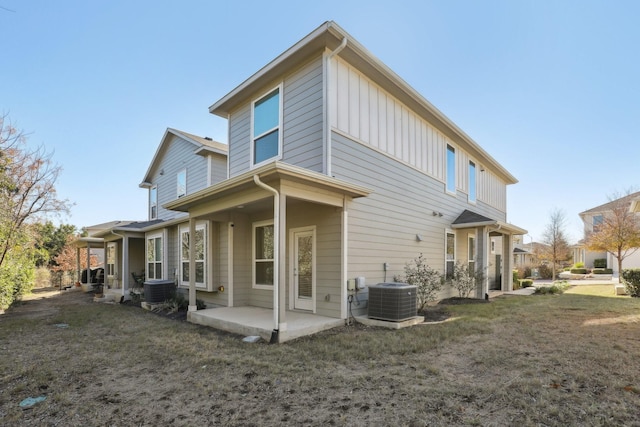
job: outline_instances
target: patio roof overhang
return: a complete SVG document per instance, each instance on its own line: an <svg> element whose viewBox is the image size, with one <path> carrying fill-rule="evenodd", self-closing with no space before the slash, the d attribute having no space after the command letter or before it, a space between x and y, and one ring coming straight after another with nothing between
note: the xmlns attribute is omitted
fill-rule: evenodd
<svg viewBox="0 0 640 427"><path fill-rule="evenodd" d="M104 239L97 237L81 237L73 241L73 245L77 248L103 248L104 244Z"/></svg>
<svg viewBox="0 0 640 427"><path fill-rule="evenodd" d="M494 232L498 232L501 234L524 235L528 233L527 230L505 222L489 218L469 210L464 210L452 224L450 228L457 229L472 228L486 226L494 227Z"/></svg>
<svg viewBox="0 0 640 427"><path fill-rule="evenodd" d="M367 197L373 190L302 168L277 161L252 170L166 204L162 206L169 210L188 212L198 206L230 196L238 195L243 192L258 189L254 179L256 175L264 182L285 181L307 185L318 190L341 194L352 198Z"/></svg>

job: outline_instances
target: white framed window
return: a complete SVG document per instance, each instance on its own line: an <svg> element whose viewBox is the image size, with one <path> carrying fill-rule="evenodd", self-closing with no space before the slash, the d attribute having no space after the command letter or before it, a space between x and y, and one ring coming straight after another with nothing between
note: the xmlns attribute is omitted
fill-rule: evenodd
<svg viewBox="0 0 640 427"><path fill-rule="evenodd" d="M495 240L492 239L490 243L490 252L493 254L495 254Z"/></svg>
<svg viewBox="0 0 640 427"><path fill-rule="evenodd" d="M456 192L456 159L455 148L447 144L446 163L446 191L455 194Z"/></svg>
<svg viewBox="0 0 640 427"><path fill-rule="evenodd" d="M455 261L455 256L456 250L455 246L456 242L456 237L455 232L451 230L447 230L445 233L445 277L448 279L453 277Z"/></svg>
<svg viewBox="0 0 640 427"><path fill-rule="evenodd" d="M149 216L150 220L157 219L157 213L158 215L157 208L158 201L157 194L157 185L153 185L149 190Z"/></svg>
<svg viewBox="0 0 640 427"><path fill-rule="evenodd" d="M475 162L469 161L468 172L468 202L475 204L476 202L476 188L477 190L476 183L477 179L476 172L476 167Z"/></svg>
<svg viewBox="0 0 640 427"><path fill-rule="evenodd" d="M207 228L206 223L197 223L195 230L195 251L193 259L195 263L195 285L199 288L206 288L207 266ZM189 267L190 251L190 230L188 226L180 227L180 248L179 252L180 260L180 282L182 286L189 287L190 276Z"/></svg>
<svg viewBox="0 0 640 427"><path fill-rule="evenodd" d="M594 233L600 232L600 228L603 223L604 220L603 215L594 215L592 218L592 229Z"/></svg>
<svg viewBox="0 0 640 427"><path fill-rule="evenodd" d="M146 247L146 262L147 266L146 277L149 279L163 279L163 257L164 253L163 242L163 236L160 232L160 234L149 235L147 238Z"/></svg>
<svg viewBox="0 0 640 427"><path fill-rule="evenodd" d="M281 124L282 126L282 85L280 85L252 103L251 136L252 140L251 155L251 161L252 167L262 164L270 160L276 159L281 157L282 136Z"/></svg>
<svg viewBox="0 0 640 427"><path fill-rule="evenodd" d="M476 234L468 234L468 267L470 274L475 274L475 270L476 248Z"/></svg>
<svg viewBox="0 0 640 427"><path fill-rule="evenodd" d="M106 276L110 278L114 277L116 273L115 269L116 261L116 243L108 243L107 247L106 262Z"/></svg>
<svg viewBox="0 0 640 427"><path fill-rule="evenodd" d="M177 174L177 198L181 198L187 194L187 173L186 169L181 169Z"/></svg>
<svg viewBox="0 0 640 427"><path fill-rule="evenodd" d="M253 275L253 287L259 289L272 289L274 282L274 225L272 220L268 220L254 223L252 236L253 246L252 250L253 260L252 277Z"/></svg>

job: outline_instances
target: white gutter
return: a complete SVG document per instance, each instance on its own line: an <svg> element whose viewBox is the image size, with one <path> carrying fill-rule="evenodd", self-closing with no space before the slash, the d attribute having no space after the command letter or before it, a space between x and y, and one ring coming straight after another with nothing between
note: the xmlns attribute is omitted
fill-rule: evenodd
<svg viewBox="0 0 640 427"><path fill-rule="evenodd" d="M325 106L325 123L326 129L325 133L326 155L326 173L328 176L332 176L332 167L331 156L332 152L331 147L331 121L330 114L331 112L329 103L330 95L329 97L330 83L330 72L331 68L330 63L331 59L335 56L347 46L347 37L345 36L342 40L341 44L326 57L326 68L325 72L326 78L326 95L324 100Z"/></svg>
<svg viewBox="0 0 640 427"><path fill-rule="evenodd" d="M274 275L273 279L274 283L273 290L273 301L274 315L273 313L274 328L271 339L272 343L277 342L280 324L279 303L279 247L280 239L279 220L280 216L279 207L279 192L275 189L262 182L257 174L253 176L255 184L274 195L274 240L273 244L274 248Z"/></svg>

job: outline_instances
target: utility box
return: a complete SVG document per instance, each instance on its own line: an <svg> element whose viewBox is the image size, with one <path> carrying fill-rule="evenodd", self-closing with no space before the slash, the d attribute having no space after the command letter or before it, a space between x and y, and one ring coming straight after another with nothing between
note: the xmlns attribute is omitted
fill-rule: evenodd
<svg viewBox="0 0 640 427"><path fill-rule="evenodd" d="M368 314L370 318L397 322L407 320L413 318L417 315L417 286L404 283L399 283L391 282L389 283L379 283L375 285L369 285L369 291Z"/></svg>
<svg viewBox="0 0 640 427"><path fill-rule="evenodd" d="M175 286L174 281L170 280L150 280L144 282L144 298L145 302L150 304L157 303L161 303L169 299L173 296Z"/></svg>

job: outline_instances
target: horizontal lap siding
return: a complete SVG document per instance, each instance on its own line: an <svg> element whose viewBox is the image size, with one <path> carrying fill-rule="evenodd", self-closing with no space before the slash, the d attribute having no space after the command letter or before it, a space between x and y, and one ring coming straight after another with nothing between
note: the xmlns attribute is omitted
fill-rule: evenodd
<svg viewBox="0 0 640 427"><path fill-rule="evenodd" d="M250 164L250 104L247 105L236 111L231 114L229 120L229 176L233 177L248 171Z"/></svg>
<svg viewBox="0 0 640 427"><path fill-rule="evenodd" d="M316 226L316 311L318 315L340 318L341 283L341 213L333 207L306 203L287 210L287 229L311 226ZM291 289L290 274L287 273L287 290ZM291 270L290 256L287 256L287 272ZM287 250L292 251L287 240ZM288 230L287 236L291 235Z"/></svg>
<svg viewBox="0 0 640 427"><path fill-rule="evenodd" d="M320 57L305 65L284 80L284 94L283 161L318 172L322 172L323 166L322 134L323 106L323 90L322 61Z"/></svg>
<svg viewBox="0 0 640 427"><path fill-rule="evenodd" d="M368 284L384 281L383 262L391 263L386 275L386 281L393 280L394 276L402 273L406 263L423 252L430 266L440 271L444 270L444 254L445 230L450 228L451 223L467 206L466 195L460 194L453 196L444 193L441 182L352 140L339 134L333 134L333 170L336 178L363 185L374 190L368 197L355 199L349 205L348 245L349 257L349 277L365 276ZM499 211L479 202L475 209L480 214L495 217ZM419 243L416 239L416 234L422 235L424 240ZM443 216L432 216L434 212L441 212Z"/></svg>
<svg viewBox="0 0 640 427"><path fill-rule="evenodd" d="M212 154L210 159L211 169L211 185L218 183L227 179L227 157L219 154Z"/></svg>
<svg viewBox="0 0 640 427"><path fill-rule="evenodd" d="M472 161L478 166L477 199L498 209L505 217L506 207L506 184L487 169L484 177L479 174L480 162L474 159L436 128L350 65L340 59L333 59L330 64L332 80L329 81L329 98L331 102L331 126L352 138L401 161L439 181L443 187L446 176L446 146L451 145L456 151L456 184L458 191L468 194L468 162Z"/></svg>
<svg viewBox="0 0 640 427"><path fill-rule="evenodd" d="M176 217L176 212L166 210L161 206L177 198L177 173L186 168L187 174L187 193L189 194L197 191L207 186L207 164L205 158L193 153L197 147L193 144L175 136L173 136L161 158L158 165L155 169L157 171L152 181L158 187L158 219L168 219Z"/></svg>

